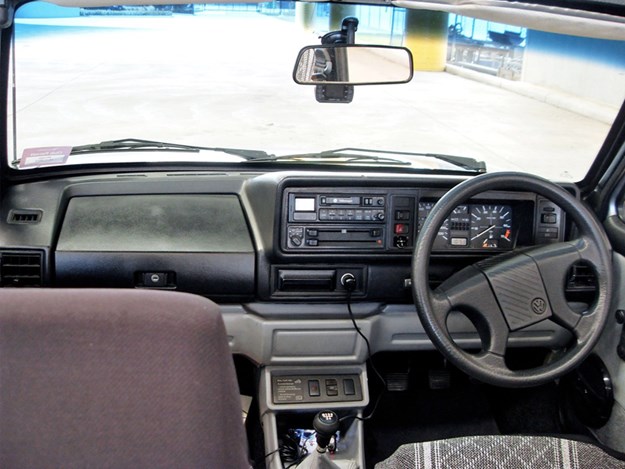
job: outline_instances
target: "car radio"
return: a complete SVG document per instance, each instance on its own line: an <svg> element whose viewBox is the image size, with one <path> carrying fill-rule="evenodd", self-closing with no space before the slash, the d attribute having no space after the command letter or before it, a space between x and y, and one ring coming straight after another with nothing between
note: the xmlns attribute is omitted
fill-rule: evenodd
<svg viewBox="0 0 625 469"><path fill-rule="evenodd" d="M399 249L411 247L415 228L414 224L415 192L407 190L405 194L381 190L353 189L346 192L335 189L321 189L312 193L310 189L291 188L285 191L283 202L283 215L286 220L282 245L284 250L299 251L307 250L318 251L324 250L333 251L376 251L388 249Z"/></svg>

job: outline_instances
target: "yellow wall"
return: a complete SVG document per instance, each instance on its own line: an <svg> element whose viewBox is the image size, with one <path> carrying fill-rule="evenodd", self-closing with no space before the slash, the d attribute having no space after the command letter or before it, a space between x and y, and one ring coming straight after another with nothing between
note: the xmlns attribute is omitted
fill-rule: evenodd
<svg viewBox="0 0 625 469"><path fill-rule="evenodd" d="M414 10L407 9L406 13L405 36L405 46L410 49L413 54L414 62L414 69L421 71L444 71L446 60L448 25L448 13Z"/></svg>

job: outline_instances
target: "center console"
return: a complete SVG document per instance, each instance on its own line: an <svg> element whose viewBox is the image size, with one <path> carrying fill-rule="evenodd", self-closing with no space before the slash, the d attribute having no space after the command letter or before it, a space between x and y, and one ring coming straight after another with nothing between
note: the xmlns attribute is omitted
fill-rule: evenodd
<svg viewBox="0 0 625 469"><path fill-rule="evenodd" d="M265 439L266 467L272 469L281 469L295 463L298 456L302 462L306 457L306 451L311 453L315 447L313 420L319 411L331 410L337 413L340 420L339 429L331 443L331 460L340 468L364 468L364 446L363 423L358 419L369 402L366 368L364 365L347 366L265 367L262 372L260 384L260 410Z"/></svg>

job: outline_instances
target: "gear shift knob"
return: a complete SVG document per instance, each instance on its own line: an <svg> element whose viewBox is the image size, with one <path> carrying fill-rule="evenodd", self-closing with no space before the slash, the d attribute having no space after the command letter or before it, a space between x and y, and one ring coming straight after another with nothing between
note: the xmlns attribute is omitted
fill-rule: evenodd
<svg viewBox="0 0 625 469"><path fill-rule="evenodd" d="M313 428L316 430L317 450L323 453L330 442L331 438L335 435L339 428L339 419L337 414L330 410L324 410L317 413L313 420Z"/></svg>

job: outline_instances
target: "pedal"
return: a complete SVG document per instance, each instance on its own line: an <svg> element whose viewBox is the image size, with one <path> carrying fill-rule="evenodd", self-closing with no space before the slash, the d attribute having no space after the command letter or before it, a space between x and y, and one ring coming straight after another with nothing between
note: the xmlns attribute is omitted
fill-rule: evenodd
<svg viewBox="0 0 625 469"><path fill-rule="evenodd" d="M429 370L428 375L428 382L430 390L438 390L449 389L451 385L451 376L449 371L442 369L437 370Z"/></svg>
<svg viewBox="0 0 625 469"><path fill-rule="evenodd" d="M388 373L385 378L387 391L394 392L400 392L408 390L409 386L409 373L407 372L405 373L397 372L395 373Z"/></svg>

